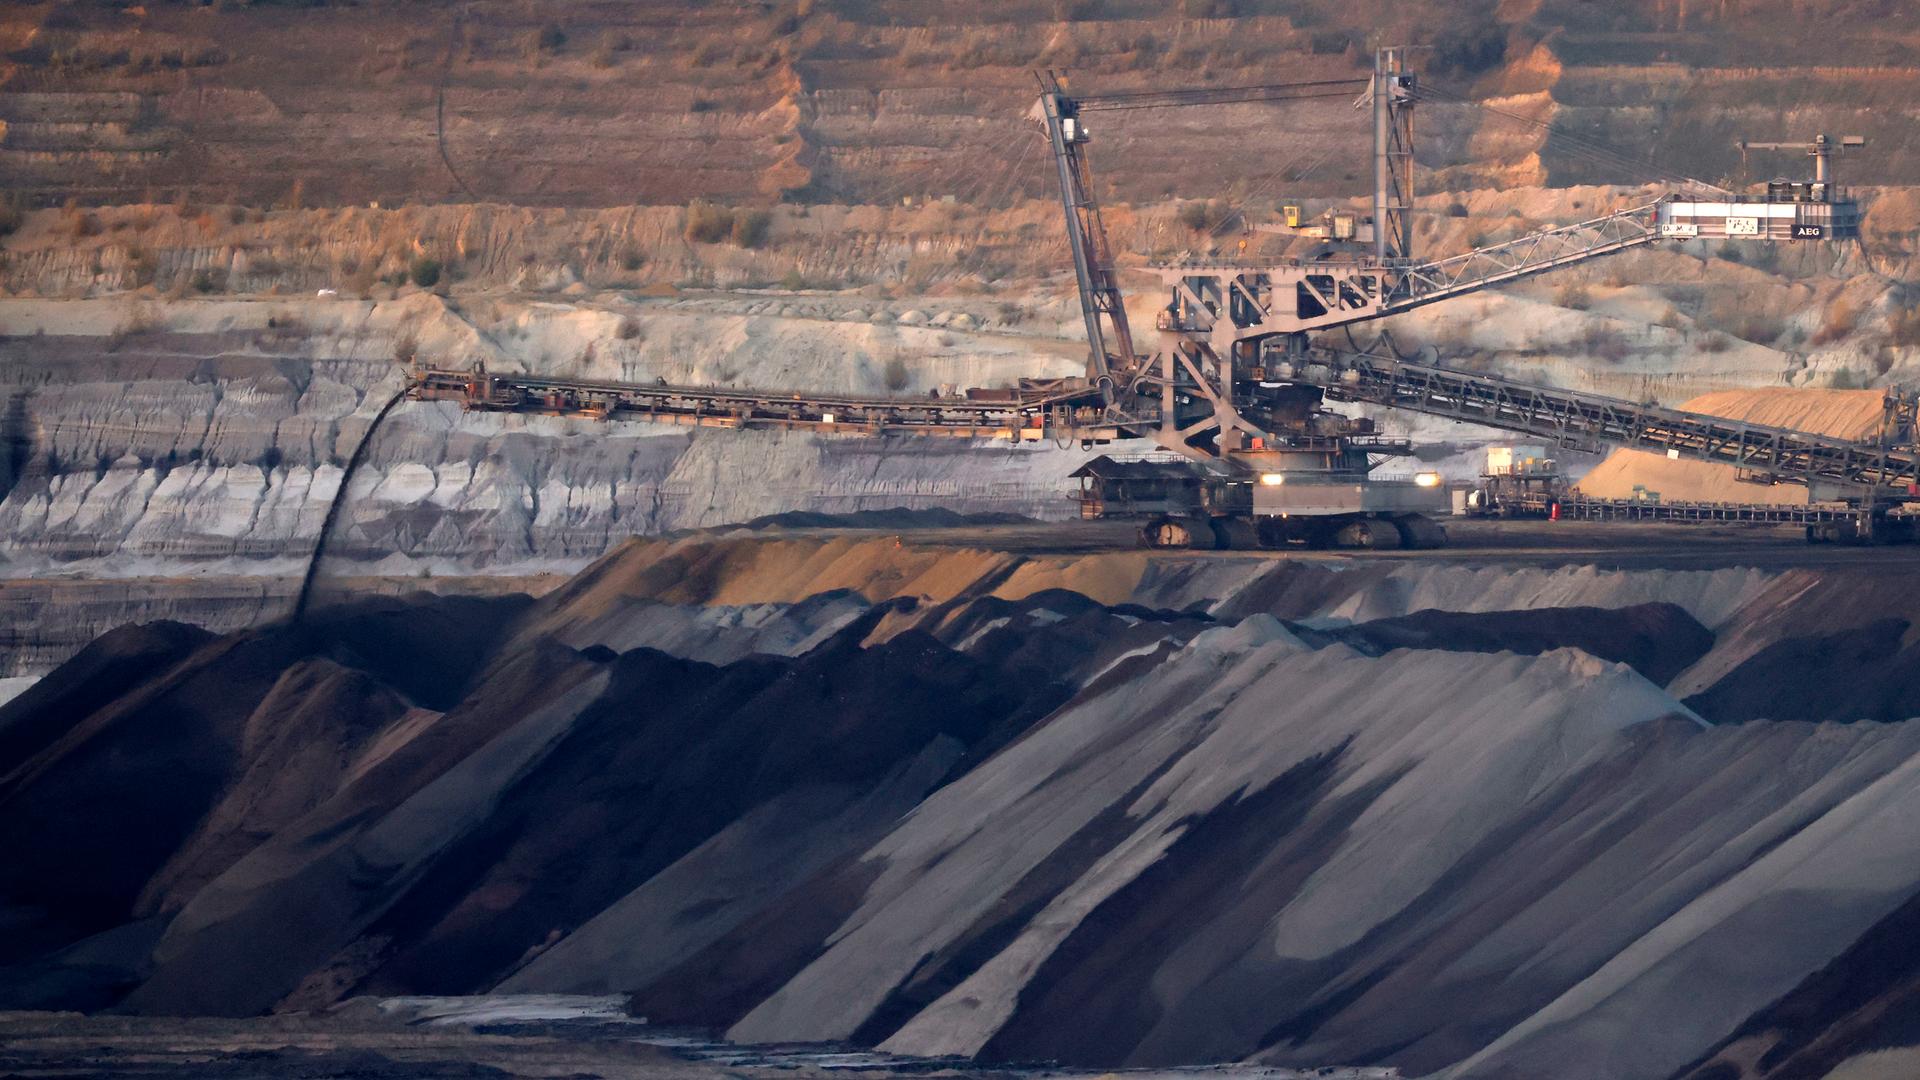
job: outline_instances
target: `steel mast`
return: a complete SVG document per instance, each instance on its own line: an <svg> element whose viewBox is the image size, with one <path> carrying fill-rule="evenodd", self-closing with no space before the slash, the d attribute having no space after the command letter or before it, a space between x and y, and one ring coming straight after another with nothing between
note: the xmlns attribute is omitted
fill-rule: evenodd
<svg viewBox="0 0 1920 1080"><path fill-rule="evenodd" d="M1382 48L1376 51L1370 91L1374 128L1374 190L1373 194L1374 254L1377 265L1385 266L1412 258L1414 189L1413 125L1414 75L1403 70L1402 49Z"/></svg>
<svg viewBox="0 0 1920 1080"><path fill-rule="evenodd" d="M1063 84L1053 71L1041 75L1043 116L1056 164L1066 215L1066 227L1074 264L1079 298L1089 345L1087 377L1109 405L1114 401L1115 369L1130 369L1135 361L1134 348L1111 251L1083 147L1089 141L1077 102L1066 96ZM1112 340L1110 349L1107 331L1110 327Z"/></svg>

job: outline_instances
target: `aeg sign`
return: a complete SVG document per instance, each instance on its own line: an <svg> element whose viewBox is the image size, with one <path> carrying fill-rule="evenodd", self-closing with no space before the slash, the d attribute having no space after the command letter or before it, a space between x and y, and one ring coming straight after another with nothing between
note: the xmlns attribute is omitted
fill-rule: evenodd
<svg viewBox="0 0 1920 1080"><path fill-rule="evenodd" d="M1818 240L1824 238L1824 226L1819 224L1797 223L1792 225L1791 236L1792 240Z"/></svg>

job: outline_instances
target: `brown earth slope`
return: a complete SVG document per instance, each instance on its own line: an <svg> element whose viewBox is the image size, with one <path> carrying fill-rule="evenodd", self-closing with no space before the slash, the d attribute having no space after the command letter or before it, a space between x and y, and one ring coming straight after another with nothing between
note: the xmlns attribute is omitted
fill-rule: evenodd
<svg viewBox="0 0 1920 1080"><path fill-rule="evenodd" d="M1595 137L1673 173L1763 180L1790 162L1741 162L1731 143L1844 129L1878 139L1876 173L1889 182L1920 179L1920 158L1901 136L1898 110L1920 83L1906 5L1842 0L1762 0L1739 4L1449 1L1424 5L1318 0L1010 0L957 6L898 0L531 5L512 0L351 4L20 3L0 15L0 183L40 198L125 203L155 190L203 201L489 200L552 205L681 204L694 197L757 202L788 196L886 202L995 188L1037 194L1048 180L1042 152L1011 156L1039 67L1072 71L1076 90L1250 84L1357 75L1370 39L1427 46L1419 61L1436 89L1563 125L1571 139L1446 103L1427 105L1428 164L1494 183L1627 181L1634 167L1590 151ZM1309 103L1223 107L1203 115L1120 114L1104 122L1106 160L1129 164L1107 180L1125 200L1218 194L1229 187L1320 194L1365 175L1364 142L1343 104ZM1279 117L1292 132L1284 171L1275 173L1271 142L1245 133ZM1798 47L1813 28L1822 48Z"/></svg>

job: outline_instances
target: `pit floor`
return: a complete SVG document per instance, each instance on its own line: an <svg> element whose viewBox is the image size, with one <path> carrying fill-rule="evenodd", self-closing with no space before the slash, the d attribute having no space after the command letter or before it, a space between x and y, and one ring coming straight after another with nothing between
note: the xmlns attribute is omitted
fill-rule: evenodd
<svg viewBox="0 0 1920 1080"><path fill-rule="evenodd" d="M649 1028L642 1022L519 1022L430 1026L383 1017L368 999L356 999L326 1012L285 1014L245 1019L136 1017L0 1011L0 1076L46 1080L105 1076L184 1080L447 1080L567 1077L624 1080L884 1080L901 1077L959 1080L1111 1080L1114 1074L1044 1066L984 1066L961 1060L903 1058L831 1044L733 1045L703 1034ZM1392 1080L1392 1069L1367 1067L1300 1070L1250 1065L1221 1065L1126 1072L1134 1080Z"/></svg>

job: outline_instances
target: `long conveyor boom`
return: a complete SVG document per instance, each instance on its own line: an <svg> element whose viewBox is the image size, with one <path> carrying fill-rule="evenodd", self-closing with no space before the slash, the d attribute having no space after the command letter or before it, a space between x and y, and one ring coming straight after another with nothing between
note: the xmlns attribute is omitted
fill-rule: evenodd
<svg viewBox="0 0 1920 1080"><path fill-rule="evenodd" d="M639 421L686 426L789 429L862 434L905 434L973 439L1037 440L1074 438L1104 441L1125 436L1101 419L1102 411L1085 394L1001 391L939 397L877 396L616 381L428 368L414 371L409 395L417 400L454 400L469 410Z"/></svg>
<svg viewBox="0 0 1920 1080"><path fill-rule="evenodd" d="M1910 494L1920 479L1920 452L1910 443L1867 443L1531 384L1502 377L1363 353L1317 350L1311 353L1304 377L1323 384L1328 398L1373 404L1459 420L1592 449L1616 446L1735 466L1768 480L1811 484L1821 482Z"/></svg>
<svg viewBox="0 0 1920 1080"><path fill-rule="evenodd" d="M1361 352L1319 349L1310 352L1300 381L1320 384L1328 397L1444 417L1593 449L1616 446L1732 465L1775 481L1809 484L1823 482L1909 495L1920 480L1920 453L1909 443L1882 445L1733 420ZM1097 398L1087 392L995 392L991 399L956 395L939 398L882 397L653 384L430 369L414 372L411 397L457 401L469 409L725 427L771 427L872 434L910 434L967 438L1103 442L1132 436L1105 420Z"/></svg>

